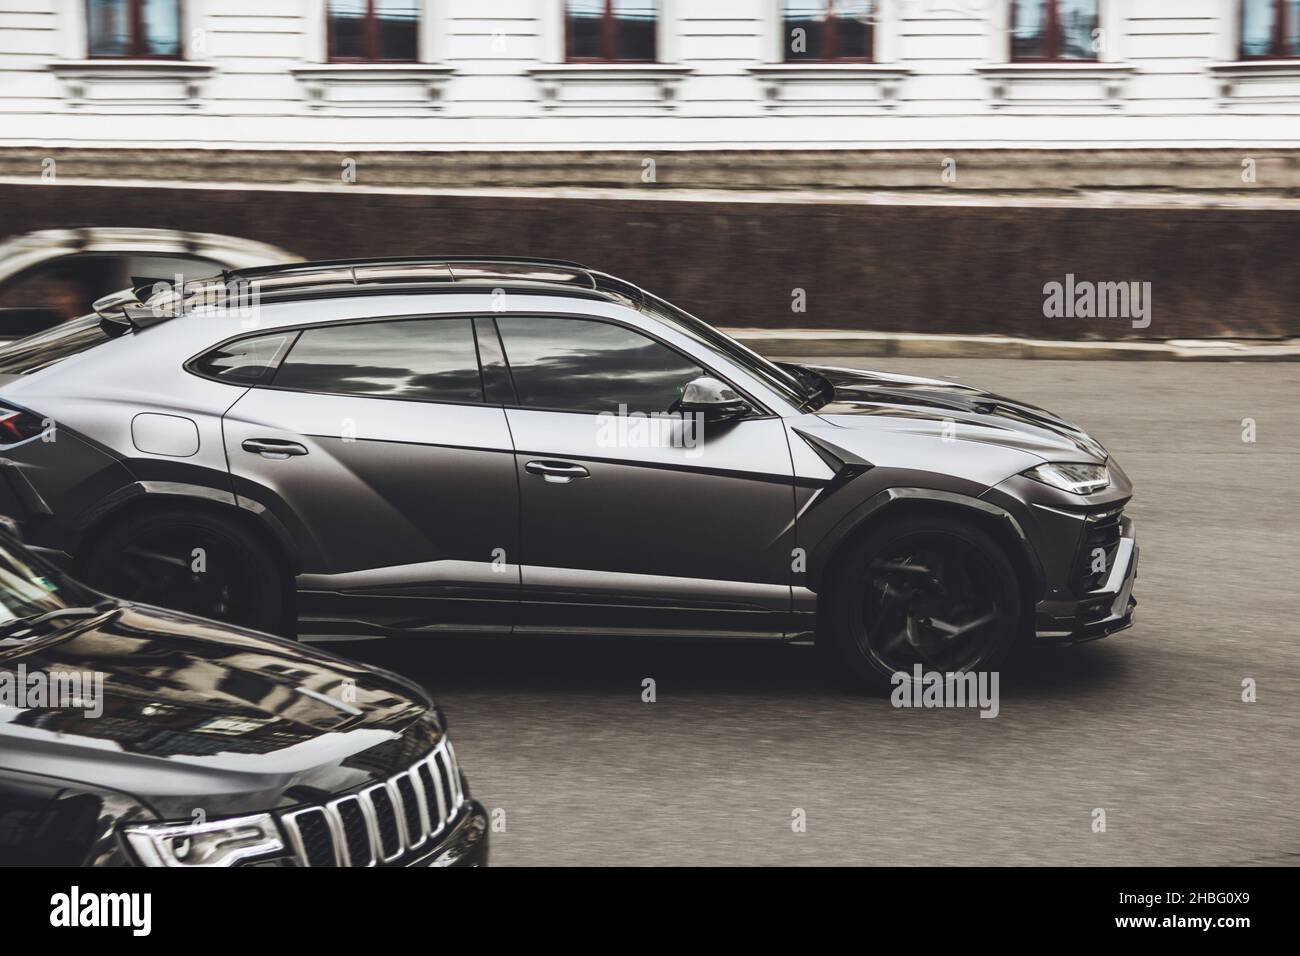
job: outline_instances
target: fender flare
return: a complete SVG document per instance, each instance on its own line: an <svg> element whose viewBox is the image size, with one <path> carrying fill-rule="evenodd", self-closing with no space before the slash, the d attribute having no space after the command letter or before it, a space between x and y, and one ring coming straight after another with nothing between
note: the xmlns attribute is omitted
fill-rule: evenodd
<svg viewBox="0 0 1300 956"><path fill-rule="evenodd" d="M1020 552L1033 576L1036 590L1041 592L1046 583L1046 576L1041 562L1021 523L1008 511L985 500L963 494L922 487L896 487L885 489L860 503L850 511L826 534L809 555L806 587L819 593L831 557L848 538L868 521L906 501L920 501L965 509L1000 522L1018 544Z"/></svg>
<svg viewBox="0 0 1300 956"><path fill-rule="evenodd" d="M164 481L138 480L119 488L79 515L70 529L74 554L79 550L83 539L92 528L117 515L125 508L145 500L176 503L200 503L206 506L228 507L255 523L271 537L290 560L296 574L300 561L297 545L289 531L271 512L251 502L244 502L231 491L193 483Z"/></svg>

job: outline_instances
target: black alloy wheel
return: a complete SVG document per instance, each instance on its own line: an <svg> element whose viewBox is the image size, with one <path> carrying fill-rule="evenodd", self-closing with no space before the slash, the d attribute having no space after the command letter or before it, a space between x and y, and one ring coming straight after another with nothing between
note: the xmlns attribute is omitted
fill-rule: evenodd
<svg viewBox="0 0 1300 956"><path fill-rule="evenodd" d="M277 633L285 633L286 590L283 575L262 543L243 528L198 511L170 509L118 522L95 540L80 568L80 577L93 588L129 601L155 605L255 629Z"/></svg>
<svg viewBox="0 0 1300 956"><path fill-rule="evenodd" d="M877 687L886 685L896 672L912 673L918 663L924 671L955 673L996 668L1014 645L1020 622L1021 594L1015 570L998 542L979 527L958 519L918 517L899 520L867 536L855 549L839 575L832 599L832 639L856 676Z"/></svg>

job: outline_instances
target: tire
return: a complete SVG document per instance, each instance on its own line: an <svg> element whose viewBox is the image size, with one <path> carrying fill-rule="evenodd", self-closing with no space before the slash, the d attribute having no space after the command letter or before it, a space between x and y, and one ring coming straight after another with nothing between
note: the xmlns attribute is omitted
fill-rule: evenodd
<svg viewBox="0 0 1300 956"><path fill-rule="evenodd" d="M258 630L288 636L293 634L289 580L275 554L250 531L238 524L193 508L169 507L117 520L90 539L78 566L78 576L90 587L131 602L151 604Z"/></svg>
<svg viewBox="0 0 1300 956"><path fill-rule="evenodd" d="M918 515L899 518L871 531L850 547L838 568L833 570L827 656L859 686L876 692L890 689L892 675L901 670L911 674L918 662L924 671L951 673L998 670L1019 642L1022 596L1018 574L1003 548L990 534L967 520L939 515Z"/></svg>

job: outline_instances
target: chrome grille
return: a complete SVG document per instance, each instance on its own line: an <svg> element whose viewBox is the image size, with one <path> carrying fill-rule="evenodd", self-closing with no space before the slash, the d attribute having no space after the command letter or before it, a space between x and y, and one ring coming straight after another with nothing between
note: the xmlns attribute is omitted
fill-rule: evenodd
<svg viewBox="0 0 1300 956"><path fill-rule="evenodd" d="M318 806L304 807L279 815L299 863L305 866L367 866L396 863L430 843L455 819L464 801L455 756L449 740L444 739L434 751L407 770L357 792Z"/></svg>

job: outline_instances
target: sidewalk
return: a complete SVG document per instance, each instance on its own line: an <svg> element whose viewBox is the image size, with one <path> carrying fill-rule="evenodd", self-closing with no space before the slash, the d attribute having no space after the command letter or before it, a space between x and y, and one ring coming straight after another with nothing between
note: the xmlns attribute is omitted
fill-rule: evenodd
<svg viewBox="0 0 1300 956"><path fill-rule="evenodd" d="M1008 358L1023 359L1130 361L1300 361L1300 339L1260 340L1071 341L993 336L881 333L861 331L786 329L726 329L727 333L767 356L842 357Z"/></svg>

